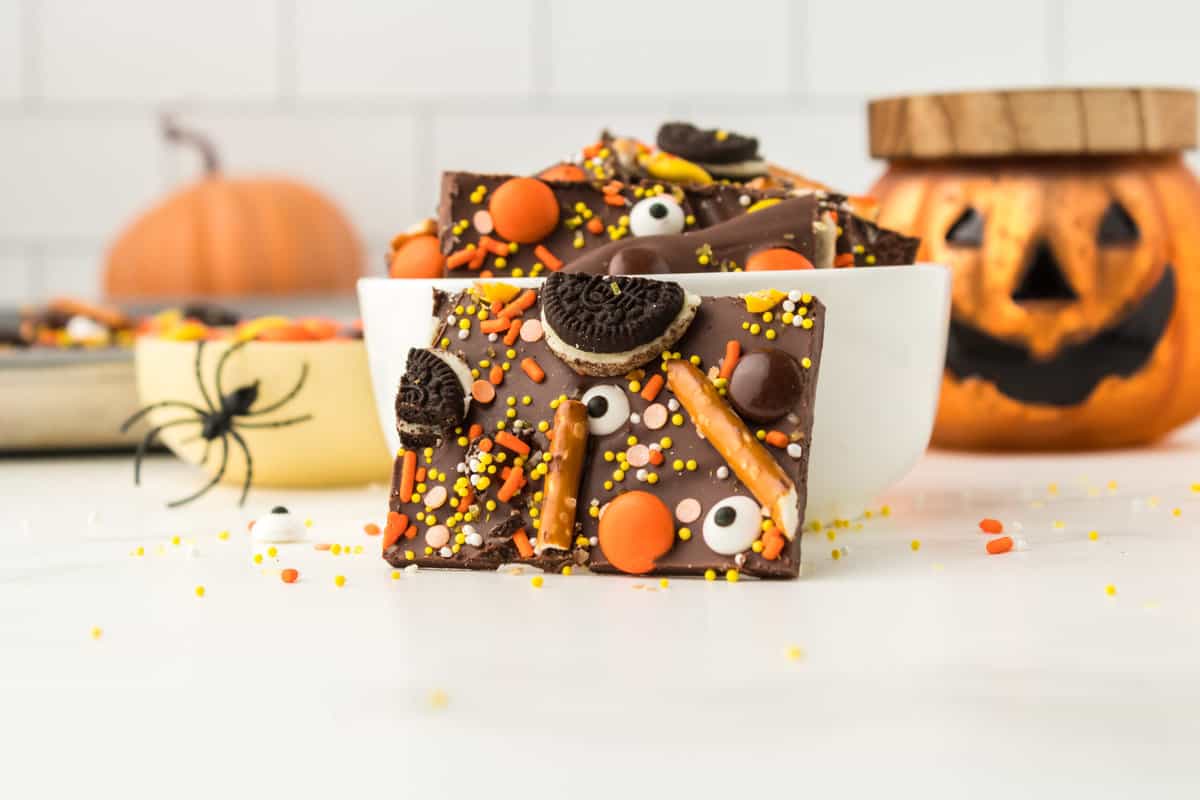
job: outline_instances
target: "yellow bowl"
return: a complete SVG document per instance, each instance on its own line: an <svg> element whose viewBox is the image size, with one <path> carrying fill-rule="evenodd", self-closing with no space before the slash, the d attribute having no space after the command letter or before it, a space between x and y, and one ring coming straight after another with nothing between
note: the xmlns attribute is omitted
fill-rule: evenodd
<svg viewBox="0 0 1200 800"><path fill-rule="evenodd" d="M327 340L310 342L250 342L229 355L222 374L222 389L226 394L259 381L259 392L250 413L275 403L295 387L307 364L307 379L293 398L276 410L257 418L235 417L234 428L245 441L253 461L253 486L322 487L385 481L390 477L391 459L376 413L365 349L362 340ZM143 337L135 344L136 385L142 405L179 400L200 408L208 408L196 378L196 354L200 343ZM149 422L154 426L191 418L197 422L165 428L159 437L181 459L199 465L206 449L197 412L183 407L163 407L149 412ZM213 404L221 406L216 387L217 364L234 343L231 339L204 342L199 369ZM221 482L240 486L246 474L246 461L239 445L230 437L228 466ZM250 429L241 425L275 422L311 414L311 419L287 427ZM221 444L214 440L205 468L212 476L220 466Z"/></svg>

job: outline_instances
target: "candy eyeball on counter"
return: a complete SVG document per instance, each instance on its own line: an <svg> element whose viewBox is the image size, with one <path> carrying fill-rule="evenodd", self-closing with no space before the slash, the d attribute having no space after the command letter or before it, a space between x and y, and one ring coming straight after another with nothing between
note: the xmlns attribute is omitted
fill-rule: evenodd
<svg viewBox="0 0 1200 800"><path fill-rule="evenodd" d="M302 520L292 514L284 506L277 506L269 513L256 520L252 530L252 536L256 541L265 542L297 542L306 540L308 535L307 529Z"/></svg>
<svg viewBox="0 0 1200 800"><path fill-rule="evenodd" d="M589 434L603 437L616 431L627 422L630 414L630 407L628 399L624 391L616 385L597 385L588 390L581 399L587 410Z"/></svg>
<svg viewBox="0 0 1200 800"><path fill-rule="evenodd" d="M667 195L659 195L640 200L630 211L630 230L634 236L642 237L647 236L675 234L681 233L685 226L685 215L679 203L673 198Z"/></svg>
<svg viewBox="0 0 1200 800"><path fill-rule="evenodd" d="M743 552L750 547L759 535L763 518L759 504L753 498L743 495L734 495L723 499L712 506L703 522L702 535L706 544L712 551L724 555L732 555Z"/></svg>

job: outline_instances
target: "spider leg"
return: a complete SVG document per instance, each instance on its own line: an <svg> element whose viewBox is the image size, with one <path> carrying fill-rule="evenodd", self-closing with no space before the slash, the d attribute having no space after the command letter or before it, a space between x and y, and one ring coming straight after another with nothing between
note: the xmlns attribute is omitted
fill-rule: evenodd
<svg viewBox="0 0 1200 800"><path fill-rule="evenodd" d="M247 444L242 436L235 430L230 430L230 434L241 448L245 457L246 465L246 474L243 483L242 493L239 502L239 506L243 505L251 485L253 471L251 454Z"/></svg>
<svg viewBox="0 0 1200 800"><path fill-rule="evenodd" d="M202 355L206 341L202 339L197 342L195 362L195 377L200 391L206 405L211 412L215 413L217 409L214 405L212 400L204 383L201 367Z"/></svg>
<svg viewBox="0 0 1200 800"><path fill-rule="evenodd" d="M200 420L186 419L182 419L169 422L151 429L142 440L139 444L135 455L134 474L134 480L136 486L140 485L140 471L142 462L147 449L161 431L167 428L175 427L185 424L200 424Z"/></svg>
<svg viewBox="0 0 1200 800"><path fill-rule="evenodd" d="M199 415L205 415L207 412L197 406L181 401L162 401L145 406L130 417L121 426L120 430L123 434L135 423L151 411L158 408L176 407L189 409Z"/></svg>
<svg viewBox="0 0 1200 800"><path fill-rule="evenodd" d="M239 423L237 427L245 429L264 429L284 427L311 420L313 415L308 414L303 416L282 420L269 422L255 423Z"/></svg>
<svg viewBox="0 0 1200 800"><path fill-rule="evenodd" d="M248 344L250 340L241 340L234 344L222 354L219 360L216 371L215 376L216 391L219 399L225 398L225 393L223 387L223 374L226 363L230 356Z"/></svg>
<svg viewBox="0 0 1200 800"><path fill-rule="evenodd" d="M212 440L205 440L205 446L204 451L201 459L199 462L200 465L206 465L209 457Z"/></svg>
<svg viewBox="0 0 1200 800"><path fill-rule="evenodd" d="M222 456L220 465L216 473L211 480L206 483L201 489L186 497L175 500L168 503L168 507L173 508L183 505L192 501L203 495L213 487L223 476L226 470L228 459L229 448L226 440L223 436L221 439L222 449Z"/></svg>
<svg viewBox="0 0 1200 800"><path fill-rule="evenodd" d="M267 414L278 409L294 398L305 384L308 375L309 367L306 361L302 366L300 377L298 381L293 388L278 401L265 407L242 416L259 416Z"/></svg>

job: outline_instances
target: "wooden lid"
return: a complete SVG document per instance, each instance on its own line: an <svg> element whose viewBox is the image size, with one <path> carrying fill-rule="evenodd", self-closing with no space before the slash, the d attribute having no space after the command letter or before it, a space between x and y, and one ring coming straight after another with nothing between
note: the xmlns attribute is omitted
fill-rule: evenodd
<svg viewBox="0 0 1200 800"><path fill-rule="evenodd" d="M966 92L898 97L875 100L869 103L870 152L873 157L893 159L928 159L1044 155L1149 154L1193 149L1197 142L1197 93L1190 90L1151 88L1066 88Z"/></svg>

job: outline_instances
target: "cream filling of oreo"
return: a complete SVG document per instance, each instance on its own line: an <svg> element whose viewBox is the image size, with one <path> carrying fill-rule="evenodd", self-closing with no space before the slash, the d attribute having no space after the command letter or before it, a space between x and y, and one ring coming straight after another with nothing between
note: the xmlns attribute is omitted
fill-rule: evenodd
<svg viewBox="0 0 1200 800"><path fill-rule="evenodd" d="M761 159L752 159L744 161L724 164L697 163L697 164L710 174L722 177L741 178L749 178L767 174L768 170L767 162Z"/></svg>
<svg viewBox="0 0 1200 800"><path fill-rule="evenodd" d="M829 210L821 213L821 218L813 222L814 249L813 258L813 265L817 268L828 268L833 267L836 254L837 232L837 226Z"/></svg>
<svg viewBox="0 0 1200 800"><path fill-rule="evenodd" d="M585 364L592 366L596 371L586 373L596 376L618 376L658 356L681 338L693 320L701 303L701 296L686 293L681 308L664 333L647 343L627 351L611 353L596 353L580 349L565 342L556 332L547 320L543 306L541 317L544 335L548 346L562 360L570 365Z"/></svg>

